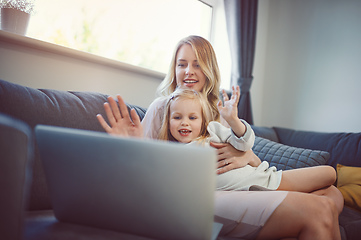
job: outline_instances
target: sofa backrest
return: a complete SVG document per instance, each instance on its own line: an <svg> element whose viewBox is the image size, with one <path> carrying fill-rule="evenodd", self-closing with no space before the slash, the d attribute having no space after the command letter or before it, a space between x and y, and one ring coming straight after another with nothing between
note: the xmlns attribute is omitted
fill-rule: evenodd
<svg viewBox="0 0 361 240"><path fill-rule="evenodd" d="M286 144L286 145L310 149L326 151L330 153L330 158L327 163L335 168L338 163L347 166L361 167L361 133L345 133L341 132L337 133L331 133L308 131L302 131L289 129L285 128L275 127L273 128L277 134L280 143Z"/></svg>
<svg viewBox="0 0 361 240"><path fill-rule="evenodd" d="M96 131L104 131L96 119L96 115L100 113L105 117L105 113L103 105L107 100L108 95L95 92L84 92L62 91L46 89L39 89L31 88L12 83L6 81L0 80L0 112L11 116L21 120L30 126L33 132L34 127L38 124L50 125L73 128ZM33 173L33 180L31 189L29 210L34 210L51 209L51 206L44 173L40 159L38 149L35 142ZM145 116L146 109L133 105L127 104L129 109L134 107L141 119Z"/></svg>
<svg viewBox="0 0 361 240"><path fill-rule="evenodd" d="M253 125L251 126L256 136L264 138L275 142L279 142L279 140L277 135L274 129L270 127L265 127L255 126Z"/></svg>

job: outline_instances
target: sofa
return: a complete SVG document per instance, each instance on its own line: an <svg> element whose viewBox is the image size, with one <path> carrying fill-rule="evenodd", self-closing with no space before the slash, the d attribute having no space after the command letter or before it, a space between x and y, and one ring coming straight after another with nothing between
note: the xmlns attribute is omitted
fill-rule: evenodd
<svg viewBox="0 0 361 240"><path fill-rule="evenodd" d="M0 239L24 239L28 240L57 239L148 239L145 237L57 221L53 214L46 181L34 136L34 127L39 124L50 125L96 131L103 131L95 116L99 113L105 115L103 105L107 100L108 95L95 92L85 92L63 91L48 89L36 89L5 81L0 79L0 180L1 192L0 209L2 213L0 217ZM360 176L357 172L361 166L361 133L327 133L304 131L275 127L266 127L252 126L257 137L253 151L261 158L282 169L287 169L306 166L325 164L331 165L340 172L345 172L345 176ZM361 214L357 204L346 204L339 218L342 238L346 240L358 239L361 234ZM352 183L351 199L356 200L360 184ZM140 117L144 117L146 109L126 103L129 108L134 108ZM345 197L351 191L344 191Z"/></svg>

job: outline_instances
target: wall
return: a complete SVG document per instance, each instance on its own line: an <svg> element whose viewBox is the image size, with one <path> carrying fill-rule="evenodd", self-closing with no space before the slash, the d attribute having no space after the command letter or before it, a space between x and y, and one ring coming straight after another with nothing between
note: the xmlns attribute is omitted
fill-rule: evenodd
<svg viewBox="0 0 361 240"><path fill-rule="evenodd" d="M361 36L361 1L355 0L306 0L302 1L274 0L269 1L263 0L259 2L259 16L257 38L256 56L254 70L254 83L251 89L252 99L256 125L269 126L278 126L306 130L314 130L331 132L338 131L346 131L361 132L361 108L359 104L361 100L361 46L360 42Z"/></svg>
<svg viewBox="0 0 361 240"><path fill-rule="evenodd" d="M254 78L251 87L251 101L252 109L254 124L258 126L267 126L267 122L262 120L268 120L264 118L263 109L262 104L263 106L264 93L263 95L264 86L265 72L267 39L268 33L267 34L268 22L268 15L269 1L268 0L264 1L258 1L258 17L257 22L256 43L254 63L253 70L253 76Z"/></svg>
<svg viewBox="0 0 361 240"><path fill-rule="evenodd" d="M308 0L300 1L278 0L259 0L259 6L256 54L254 66L254 81L251 88L252 104L255 124L261 126L279 126L304 130L333 131L348 131L361 132L361 109L358 105L361 101L361 70L360 66L361 58L361 29L358 25L361 21L361 0ZM154 98L155 90L165 75L79 52L75 54L59 46L45 44L33 39L28 39L24 43L16 37L0 31L0 78L9 81L32 87L65 90L96 91L113 95L120 93L128 102L147 107ZM224 61L221 54L218 61Z"/></svg>
<svg viewBox="0 0 361 240"><path fill-rule="evenodd" d="M141 106L148 107L155 97L155 91L161 81L164 77L164 74L132 66L122 63L83 52L72 50L52 44L0 31L0 79L35 88L48 88L62 90L87 91L96 91L114 96L119 93L127 102Z"/></svg>

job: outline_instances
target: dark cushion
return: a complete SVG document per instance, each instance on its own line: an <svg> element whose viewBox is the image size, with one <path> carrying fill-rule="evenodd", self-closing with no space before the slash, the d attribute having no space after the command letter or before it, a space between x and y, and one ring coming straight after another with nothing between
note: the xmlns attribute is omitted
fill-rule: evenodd
<svg viewBox="0 0 361 240"><path fill-rule="evenodd" d="M24 215L24 211L27 203L31 180L31 165L33 157L33 144L34 144L32 132L28 125L18 120L0 113L0 187L1 191L0 204L0 233L1 239L7 239L18 240L22 239Z"/></svg>
<svg viewBox="0 0 361 240"><path fill-rule="evenodd" d="M0 81L0 112L4 113L21 120L28 124L33 129L38 124L50 125L73 128L97 131L104 131L95 116L99 113L105 116L105 113L103 105L107 100L108 95L95 92L83 92L63 91L44 89L36 89L27 87L1 80ZM51 209L50 199L49 197L44 174L37 147L35 143L35 154L33 170L33 180L30 201L29 210L34 210ZM128 104L128 107L135 108L139 116L143 118L146 110L136 106Z"/></svg>
<svg viewBox="0 0 361 240"><path fill-rule="evenodd" d="M275 130L278 136L280 142L291 146L326 151L330 153L330 158L327 163L335 168L336 168L337 163L347 166L361 167L361 133L327 133L308 131L300 131L284 128L274 127Z"/></svg>
<svg viewBox="0 0 361 240"><path fill-rule="evenodd" d="M269 127L262 127L251 125L253 126L251 126L256 136L264 138L275 142L279 142L278 136L277 135L274 129Z"/></svg>
<svg viewBox="0 0 361 240"><path fill-rule="evenodd" d="M256 136L256 137L253 149L254 153L263 161L266 161L270 163L270 166L275 166L279 170L283 170L315 166L325 164L330 157L329 153L322 151L306 149L293 147L278 143Z"/></svg>

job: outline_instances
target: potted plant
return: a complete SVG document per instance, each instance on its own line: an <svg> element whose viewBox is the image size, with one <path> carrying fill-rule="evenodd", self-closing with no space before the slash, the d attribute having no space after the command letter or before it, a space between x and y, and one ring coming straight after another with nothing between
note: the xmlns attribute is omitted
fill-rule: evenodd
<svg viewBox="0 0 361 240"><path fill-rule="evenodd" d="M7 31L22 35L25 35L30 17L30 16L34 11L34 0L0 0L1 18L1 30Z"/></svg>

